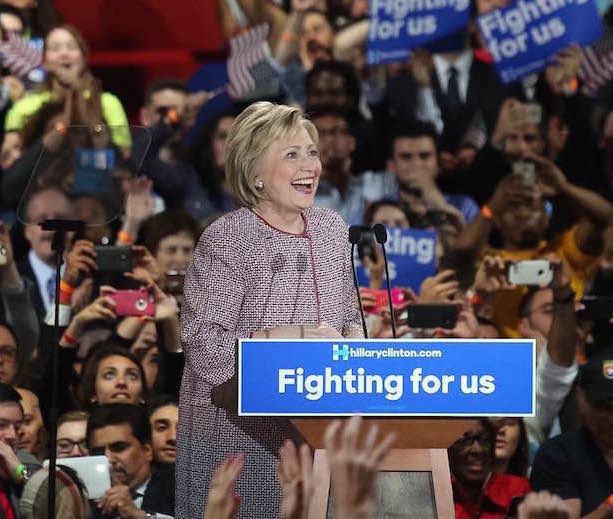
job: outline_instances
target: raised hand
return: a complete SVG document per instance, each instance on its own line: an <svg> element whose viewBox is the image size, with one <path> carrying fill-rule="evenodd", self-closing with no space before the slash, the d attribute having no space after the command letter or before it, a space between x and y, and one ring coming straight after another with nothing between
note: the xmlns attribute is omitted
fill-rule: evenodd
<svg viewBox="0 0 613 519"><path fill-rule="evenodd" d="M486 256L481 263L477 272L475 279L474 287L475 291L482 295L489 295L501 290L507 290L515 288L513 284L509 283L507 277L507 270L505 262L503 258L498 256Z"/></svg>
<svg viewBox="0 0 613 519"><path fill-rule="evenodd" d="M287 440L280 450L280 457L277 467L277 476L282 488L282 498L280 515L281 519L307 519L311 500L313 493L313 465L312 454L307 444L302 444L298 452L292 440Z"/></svg>
<svg viewBox="0 0 613 519"><path fill-rule="evenodd" d="M568 507L561 498L546 491L534 492L528 494L518 508L518 519L570 519L571 516Z"/></svg>
<svg viewBox="0 0 613 519"><path fill-rule="evenodd" d="M372 426L364 438L360 440L362 425L362 419L355 415L344 424L337 420L332 423L326 431L324 441L331 475L332 487L338 519L365 519L371 517L376 504L375 482L380 464L389 451L395 440L395 435L389 435L377 443L378 427Z"/></svg>
<svg viewBox="0 0 613 519"><path fill-rule="evenodd" d="M72 287L77 287L83 277L90 277L95 270L97 270L96 253L94 249L94 245L91 241L85 240L78 240L67 255L65 272L63 278L66 283Z"/></svg>
<svg viewBox="0 0 613 519"><path fill-rule="evenodd" d="M235 456L229 456L215 471L207 499L206 507L204 515L204 519L230 519L235 517L239 507L240 499L233 492L234 486L244 466L244 456L242 453Z"/></svg>
<svg viewBox="0 0 613 519"><path fill-rule="evenodd" d="M454 270L444 270L432 277L426 278L421 285L418 298L418 303L425 304L447 303L460 291L459 283L456 278Z"/></svg>

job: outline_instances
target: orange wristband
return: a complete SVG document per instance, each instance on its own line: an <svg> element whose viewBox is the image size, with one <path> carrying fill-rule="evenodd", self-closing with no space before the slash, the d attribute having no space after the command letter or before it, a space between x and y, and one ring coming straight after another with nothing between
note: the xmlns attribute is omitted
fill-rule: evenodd
<svg viewBox="0 0 613 519"><path fill-rule="evenodd" d="M298 38L296 35L286 31L281 34L281 40L287 42L294 42L298 40Z"/></svg>
<svg viewBox="0 0 613 519"><path fill-rule="evenodd" d="M60 292L64 292L68 295L72 295L73 291L76 289L63 280L61 280L60 283Z"/></svg>
<svg viewBox="0 0 613 519"><path fill-rule="evenodd" d="M477 306L483 305L484 304L484 300L483 299L478 293L474 293L471 299L471 301L472 305Z"/></svg>
<svg viewBox="0 0 613 519"><path fill-rule="evenodd" d="M63 122L62 121L58 121L55 125L55 130L62 135L64 135L67 133L68 129L67 125Z"/></svg>
<svg viewBox="0 0 613 519"><path fill-rule="evenodd" d="M118 234L118 241L125 244L132 244L133 242L133 238L130 234L125 231L121 230Z"/></svg>
<svg viewBox="0 0 613 519"><path fill-rule="evenodd" d="M78 339L77 339L71 335L66 331L65 331L63 335L63 338L66 343L72 346L75 346L79 344L79 343Z"/></svg>
<svg viewBox="0 0 613 519"><path fill-rule="evenodd" d="M60 291L59 300L60 304L69 305L71 304L71 294L68 293L64 291Z"/></svg>
<svg viewBox="0 0 613 519"><path fill-rule="evenodd" d="M481 214L485 219L490 221L494 219L494 214L490 207L486 205L483 205L481 209Z"/></svg>
<svg viewBox="0 0 613 519"><path fill-rule="evenodd" d="M607 504L609 508L613 508L613 494L612 494L607 498L606 503Z"/></svg>

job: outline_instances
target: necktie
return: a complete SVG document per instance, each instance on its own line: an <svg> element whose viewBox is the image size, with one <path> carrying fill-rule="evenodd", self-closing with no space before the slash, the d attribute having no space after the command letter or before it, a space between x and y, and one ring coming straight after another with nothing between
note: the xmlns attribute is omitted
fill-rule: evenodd
<svg viewBox="0 0 613 519"><path fill-rule="evenodd" d="M453 116L457 114L461 106L461 102L459 90L458 77L458 69L451 65L448 72L449 76L447 88L447 102L450 113Z"/></svg>
<svg viewBox="0 0 613 519"><path fill-rule="evenodd" d="M55 281L56 281L54 276L50 276L52 277L49 277L46 284L47 294L49 299L48 300L50 304L53 304L55 300L56 285Z"/></svg>

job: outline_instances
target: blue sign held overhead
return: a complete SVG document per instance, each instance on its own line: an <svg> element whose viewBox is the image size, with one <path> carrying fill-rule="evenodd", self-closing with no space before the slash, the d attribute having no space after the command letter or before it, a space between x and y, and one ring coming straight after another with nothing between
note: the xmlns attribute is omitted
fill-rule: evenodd
<svg viewBox="0 0 613 519"><path fill-rule="evenodd" d="M503 82L508 83L540 71L553 62L558 51L573 44L588 45L597 40L602 34L602 22L594 0L518 0L503 8L486 13L478 18L478 26Z"/></svg>
<svg viewBox="0 0 613 519"><path fill-rule="evenodd" d="M391 286L396 287L411 288L417 292L425 278L435 275L436 269L436 232L416 229L387 228L388 240L385 246L388 257ZM359 286L369 286L369 280L368 271L361 264L358 257L356 262Z"/></svg>
<svg viewBox="0 0 613 519"><path fill-rule="evenodd" d="M291 341L244 339L238 343L239 416L322 416L359 414L375 416L533 416L535 412L535 345L533 340L339 340L297 340Z"/></svg>
<svg viewBox="0 0 613 519"><path fill-rule="evenodd" d="M392 62L403 61L409 57L412 49L424 46L464 29L468 24L470 4L470 0L370 0L370 11L367 60L370 65Z"/></svg>

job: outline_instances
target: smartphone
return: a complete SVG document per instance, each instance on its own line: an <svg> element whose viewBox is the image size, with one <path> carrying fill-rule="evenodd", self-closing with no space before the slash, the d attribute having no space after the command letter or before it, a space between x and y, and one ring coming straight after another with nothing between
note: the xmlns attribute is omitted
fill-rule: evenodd
<svg viewBox="0 0 613 519"><path fill-rule="evenodd" d="M133 262L132 251L130 247L120 246L105 246L95 245L94 249L96 253L96 260L99 272L104 273L120 273L133 271Z"/></svg>
<svg viewBox="0 0 613 519"><path fill-rule="evenodd" d="M389 308L387 289L381 289L379 290L372 290L371 294L374 298L374 303L370 304L368 303L364 303L364 309L366 313L374 314L378 314L382 308L388 310ZM405 291L397 288L391 288L392 300L392 305L396 307L402 305L405 301Z"/></svg>
<svg viewBox="0 0 613 519"><path fill-rule="evenodd" d="M586 295L580 300L583 307L579 312L577 312L578 317L584 320L607 320L613 317L613 296L602 296Z"/></svg>
<svg viewBox="0 0 613 519"><path fill-rule="evenodd" d="M513 262L509 264L507 274L509 283L516 285L524 285L547 286L553 281L553 269L551 263L546 260L526 260L524 261Z"/></svg>
<svg viewBox="0 0 613 519"><path fill-rule="evenodd" d="M116 302L115 312L117 316L155 316L155 303L152 296L146 291L142 290L119 290L109 296Z"/></svg>
<svg viewBox="0 0 613 519"><path fill-rule="evenodd" d="M421 328L425 329L438 328L453 329L456 325L460 309L458 305L452 304L415 304L410 306L405 313L401 314L397 324L405 324L413 328Z"/></svg>
<svg viewBox="0 0 613 519"><path fill-rule="evenodd" d="M102 498L111 487L110 474L110 465L107 457L103 455L98 456L91 456L64 458L58 459L57 463L59 467L64 466L71 468L75 471L85 486L89 499L97 499ZM49 460L44 460L43 466L48 468Z"/></svg>

